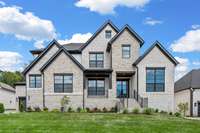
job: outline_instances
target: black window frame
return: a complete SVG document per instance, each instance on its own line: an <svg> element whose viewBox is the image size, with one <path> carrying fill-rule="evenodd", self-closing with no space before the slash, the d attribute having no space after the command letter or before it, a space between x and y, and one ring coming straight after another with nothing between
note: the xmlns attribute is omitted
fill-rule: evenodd
<svg viewBox="0 0 200 133"><path fill-rule="evenodd" d="M87 93L88 97L92 97L105 96L106 94L105 83L105 79L101 78L103 79L89 78L88 81L88 89ZM89 82L91 81L95 81L95 94L91 94L90 90L91 90L89 86ZM99 90L98 87L98 81L103 81L104 85L103 83L104 87L103 88L103 93L102 94L98 94L101 93L97 90Z"/></svg>
<svg viewBox="0 0 200 133"><path fill-rule="evenodd" d="M29 88L42 88L42 78L41 74L33 74L29 75ZM31 83L32 85L31 81L32 83L31 77L35 78L34 79L33 82L34 82L32 87ZM41 82L37 83L37 80L38 82L37 77L40 77L40 81ZM39 84L39 85L38 86L38 84Z"/></svg>
<svg viewBox="0 0 200 133"><path fill-rule="evenodd" d="M92 68L104 68L104 52L89 52L89 67ZM98 60L97 58L99 53L100 54L101 54L103 58L101 59L103 60ZM91 58L90 58L92 54L95 55L95 60L91 60ZM99 63L103 64L99 66Z"/></svg>
<svg viewBox="0 0 200 133"><path fill-rule="evenodd" d="M110 30L106 30L105 33L105 37L106 39L110 39L112 36L112 31Z"/></svg>
<svg viewBox="0 0 200 133"><path fill-rule="evenodd" d="M73 74L71 73L58 73L54 74L54 94L55 93L73 93ZM70 84L64 83L65 78L64 77L66 76L71 76L72 78L72 82ZM55 78L57 76L61 76L62 78L62 83L55 83L56 79ZM57 91L56 85L61 85L62 87L62 91ZM71 89L70 87L69 91L64 91L68 89L65 89L65 86L67 86L71 85Z"/></svg>
<svg viewBox="0 0 200 133"><path fill-rule="evenodd" d="M146 92L165 92L165 67L147 67L146 70ZM163 83L158 83L156 79L157 79L157 75L156 74L157 70L163 70L164 71L163 78ZM153 70L154 72L153 79L153 83L148 83L147 78L147 71L149 70ZM153 91L148 90L147 85L148 87L148 84L153 86ZM158 85L162 85L163 89L161 90L157 88Z"/></svg>
<svg viewBox="0 0 200 133"><path fill-rule="evenodd" d="M122 58L125 59L129 59L131 56L131 45L129 44L122 44ZM128 57L124 56L124 52L125 53L123 48L125 47L129 47L129 51L127 52L129 52L129 56Z"/></svg>

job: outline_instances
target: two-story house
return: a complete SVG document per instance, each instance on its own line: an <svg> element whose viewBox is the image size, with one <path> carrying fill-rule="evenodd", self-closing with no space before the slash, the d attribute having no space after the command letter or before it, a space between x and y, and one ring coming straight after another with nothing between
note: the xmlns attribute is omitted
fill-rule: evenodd
<svg viewBox="0 0 200 133"><path fill-rule="evenodd" d="M130 109L133 108L145 107L158 108L159 110L174 111L174 73L175 67L178 63L170 53L157 41L142 55L140 55L140 49L144 43L143 39L128 25L126 25L120 30L109 20L98 29L86 43L73 43L61 45L54 39L45 49L33 50L30 52L36 57L26 68L23 72L26 78L26 83L16 86L16 92L22 92L16 101L25 101L26 107L35 107L39 106L40 108L47 107L51 110L56 108L58 109L61 107L60 102L64 95L70 97L70 101L69 106L76 108L78 107L87 108L110 108L119 105Z"/></svg>

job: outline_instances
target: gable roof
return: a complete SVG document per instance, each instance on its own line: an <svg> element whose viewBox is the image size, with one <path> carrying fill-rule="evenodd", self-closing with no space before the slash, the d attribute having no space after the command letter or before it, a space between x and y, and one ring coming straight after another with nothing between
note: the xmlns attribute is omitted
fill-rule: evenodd
<svg viewBox="0 0 200 133"><path fill-rule="evenodd" d="M84 71L85 69L71 54L66 50L67 49L62 46L48 61L41 67L40 71L43 72L54 60L55 59L62 53L62 51L77 65L80 69Z"/></svg>
<svg viewBox="0 0 200 133"><path fill-rule="evenodd" d="M118 34L119 30L109 19L108 21L103 24L91 37L81 48L82 51L89 43L90 45L90 43L102 30L108 25L110 25Z"/></svg>
<svg viewBox="0 0 200 133"><path fill-rule="evenodd" d="M9 85L4 83L0 82L0 88L1 88L8 91L15 92L15 89Z"/></svg>
<svg viewBox="0 0 200 133"><path fill-rule="evenodd" d="M109 51L111 47L111 44L122 34L125 30L129 30L127 31L140 42L140 46L141 48L144 43L144 41L131 27L127 24L119 31L121 32L117 32L119 33L115 35L108 43L107 51Z"/></svg>
<svg viewBox="0 0 200 133"><path fill-rule="evenodd" d="M145 53L136 60L133 64L135 66L142 60L152 51L154 47L158 47L163 54L171 61L176 65L180 63L179 62L163 47L159 41L156 41Z"/></svg>
<svg viewBox="0 0 200 133"><path fill-rule="evenodd" d="M45 55L50 48L54 45L58 46L59 49L61 47L59 43L54 39L53 38L53 42L52 40L42 53L38 56L26 67L22 73L25 75L40 59Z"/></svg>
<svg viewBox="0 0 200 133"><path fill-rule="evenodd" d="M194 88L194 89L196 88L200 88L200 80L199 82L200 76L200 69L195 69L191 71L182 77L182 78L175 82L174 91L176 92L187 89Z"/></svg>

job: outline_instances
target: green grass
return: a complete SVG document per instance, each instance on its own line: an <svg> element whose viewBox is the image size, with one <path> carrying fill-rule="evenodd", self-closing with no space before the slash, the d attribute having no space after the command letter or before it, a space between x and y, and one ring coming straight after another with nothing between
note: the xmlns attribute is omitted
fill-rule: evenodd
<svg viewBox="0 0 200 133"><path fill-rule="evenodd" d="M144 115L122 114L96 114L88 113L90 114L84 113L47 113L43 112L41 113L30 113L8 114L0 114L0 132L5 133L22 133L24 132L29 133L34 132L41 133L45 133L49 132L58 133L62 132L69 133L200 133L200 121L188 120L181 118L174 117L165 115Z"/></svg>

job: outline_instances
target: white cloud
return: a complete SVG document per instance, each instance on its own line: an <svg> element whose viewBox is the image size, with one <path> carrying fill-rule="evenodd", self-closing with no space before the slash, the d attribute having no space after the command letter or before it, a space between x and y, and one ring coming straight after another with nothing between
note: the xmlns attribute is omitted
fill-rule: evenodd
<svg viewBox="0 0 200 133"><path fill-rule="evenodd" d="M192 25L191 28L194 29L199 29L200 27L200 25L194 24L196 25Z"/></svg>
<svg viewBox="0 0 200 133"><path fill-rule="evenodd" d="M200 61L193 61L192 64L196 66L200 66Z"/></svg>
<svg viewBox="0 0 200 133"><path fill-rule="evenodd" d="M180 37L179 39L174 41L171 45L170 47L171 47L174 52L191 52L198 51L199 53L200 49L200 28L196 28L198 29L194 29L186 32L184 36Z"/></svg>
<svg viewBox="0 0 200 133"><path fill-rule="evenodd" d="M181 64L177 64L179 65L176 67L175 77L175 80L178 80L179 79L189 71L189 60L187 58L175 57L175 59Z"/></svg>
<svg viewBox="0 0 200 133"><path fill-rule="evenodd" d="M149 17L148 17L144 20L144 24L152 26L159 24L162 24L163 22L164 21L154 19Z"/></svg>
<svg viewBox="0 0 200 133"><path fill-rule="evenodd" d="M41 41L36 41L34 44L35 47L39 49L46 47L44 45L44 41L39 40Z"/></svg>
<svg viewBox="0 0 200 133"><path fill-rule="evenodd" d="M74 43L78 43L76 42L81 43L85 43L92 35L92 33L88 33L90 32L83 34L79 33L73 34L71 38L69 39L62 40L58 40L59 43L61 44Z"/></svg>
<svg viewBox="0 0 200 133"><path fill-rule="evenodd" d="M0 2L0 6L5 6L6 5L5 2L1 1Z"/></svg>
<svg viewBox="0 0 200 133"><path fill-rule="evenodd" d="M55 28L53 24L50 20L42 19L37 16L36 16L31 12L22 12L22 8L20 7L12 6L14 7L1 7L0 10L0 33L14 35L17 39L21 40L32 41L42 41L49 40L56 37L56 32Z"/></svg>
<svg viewBox="0 0 200 133"><path fill-rule="evenodd" d="M90 11L97 12L101 14L111 14L115 13L114 9L119 6L123 6L131 8L140 8L144 7L147 3L149 3L150 0L80 0L75 3L75 6L80 7L88 8Z"/></svg>
<svg viewBox="0 0 200 133"><path fill-rule="evenodd" d="M5 51L0 51L0 70L5 71L14 71L19 70L21 69L22 61L22 57L19 53L15 52Z"/></svg>

